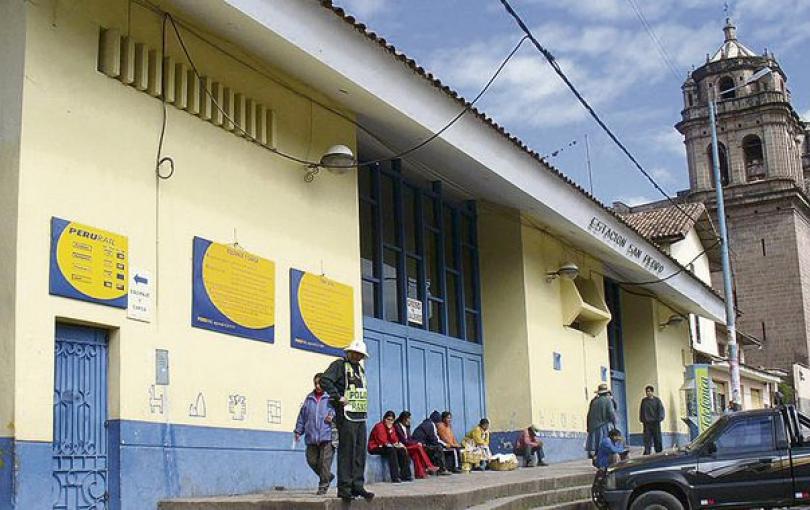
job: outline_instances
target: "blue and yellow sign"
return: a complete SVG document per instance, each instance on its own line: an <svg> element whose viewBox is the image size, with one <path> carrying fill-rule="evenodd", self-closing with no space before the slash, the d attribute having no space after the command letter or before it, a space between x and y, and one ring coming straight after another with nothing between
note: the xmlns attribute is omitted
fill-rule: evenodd
<svg viewBox="0 0 810 510"><path fill-rule="evenodd" d="M354 338L354 301L353 288L322 276L291 269L290 274L291 328L291 345L296 348L336 355L343 355L343 349L349 345Z"/></svg>
<svg viewBox="0 0 810 510"><path fill-rule="evenodd" d="M72 298L120 308L127 308L128 284L128 237L89 226L53 217L51 221L51 246L49 288L50 294Z"/></svg>
<svg viewBox="0 0 810 510"><path fill-rule="evenodd" d="M233 335L272 343L274 339L275 311L275 263L252 254L237 246L221 244L195 237L193 243L193 277L192 326Z"/></svg>

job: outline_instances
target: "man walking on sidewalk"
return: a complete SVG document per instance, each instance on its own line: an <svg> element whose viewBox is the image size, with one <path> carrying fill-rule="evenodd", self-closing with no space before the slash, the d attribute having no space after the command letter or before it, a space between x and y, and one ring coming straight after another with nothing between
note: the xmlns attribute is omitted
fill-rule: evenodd
<svg viewBox="0 0 810 510"><path fill-rule="evenodd" d="M364 474L367 451L367 383L364 368L360 362L368 356L365 344L362 340L355 340L345 351L345 357L333 361L324 373L320 383L327 393L337 412L335 420L338 431L338 496L345 502L349 502L355 497L359 496L369 501L373 499L374 494L364 489Z"/></svg>
<svg viewBox="0 0 810 510"><path fill-rule="evenodd" d="M296 442L300 440L301 436L305 436L306 450L306 462L319 478L318 495L325 495L333 477L331 469L333 455L332 434L332 424L335 414L334 408L320 385L322 374L318 373L314 377L314 391L309 394L302 405L298 416L294 433Z"/></svg>
<svg viewBox="0 0 810 510"><path fill-rule="evenodd" d="M651 452L651 447L654 443L655 452L660 453L663 449L662 445L661 424L665 417L664 407L661 400L655 395L653 386L649 385L645 387L646 396L641 401L639 419L643 425L644 455L649 455Z"/></svg>

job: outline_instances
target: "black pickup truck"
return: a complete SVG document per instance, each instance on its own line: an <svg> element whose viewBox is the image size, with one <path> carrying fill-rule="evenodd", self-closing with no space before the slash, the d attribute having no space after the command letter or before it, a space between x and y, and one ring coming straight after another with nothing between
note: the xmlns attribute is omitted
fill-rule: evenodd
<svg viewBox="0 0 810 510"><path fill-rule="evenodd" d="M713 425L687 446L656 455L631 459L612 466L594 487L597 505L616 510L641 510L645 509L678 510L708 508L768 508L810 505L810 418L801 414L792 406L780 406L776 408L739 412L720 417Z"/></svg>

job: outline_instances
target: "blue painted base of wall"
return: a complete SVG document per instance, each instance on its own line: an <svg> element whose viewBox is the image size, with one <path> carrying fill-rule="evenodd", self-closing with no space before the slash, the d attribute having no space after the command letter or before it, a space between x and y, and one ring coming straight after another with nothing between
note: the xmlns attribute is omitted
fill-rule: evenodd
<svg viewBox="0 0 810 510"><path fill-rule="evenodd" d="M662 442L664 449L680 446L684 446L690 442L688 434L680 433L662 433ZM643 446L643 434L630 434L628 438L628 443L632 446Z"/></svg>
<svg viewBox="0 0 810 510"><path fill-rule="evenodd" d="M317 478L310 470L305 461L303 445L292 450L292 433L245 430L125 421L111 421L109 425L109 478L110 510L155 510L159 501L175 497L240 494L283 488L310 488L314 492L317 487ZM52 443L15 441L11 438L0 438L0 510L23 510L51 508L53 504L52 483ZM383 480L387 470L379 457L368 457L366 477L371 482Z"/></svg>
<svg viewBox="0 0 810 510"><path fill-rule="evenodd" d="M588 458L584 449L586 434L577 432L542 431L538 435L542 440L546 463L557 463ZM492 432L490 443L493 453L511 453L518 436L522 431L510 431L508 432Z"/></svg>

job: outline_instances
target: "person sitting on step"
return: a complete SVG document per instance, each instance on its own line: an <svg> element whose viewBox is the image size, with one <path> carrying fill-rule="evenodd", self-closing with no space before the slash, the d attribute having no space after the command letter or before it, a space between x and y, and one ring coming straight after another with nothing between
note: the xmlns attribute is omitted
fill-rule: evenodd
<svg viewBox="0 0 810 510"><path fill-rule="evenodd" d="M481 454L481 461L479 467L480 470L485 470L492 456L490 448L490 436L489 427L490 421L486 418L482 418L477 425L466 434L463 441L464 449Z"/></svg>
<svg viewBox="0 0 810 510"><path fill-rule="evenodd" d="M383 415L383 420L375 425L371 432L368 443L368 452L373 455L379 455L385 457L387 461L390 473L391 483L399 483L402 481L413 481L410 468L410 461L408 455L406 446L401 442L394 426L395 417L395 413L389 410Z"/></svg>
<svg viewBox="0 0 810 510"><path fill-rule="evenodd" d="M462 445L457 441L452 428L452 414L448 411L444 411L441 415L441 420L437 425L437 434L444 451L447 466L453 473L461 473L461 452L463 449Z"/></svg>
<svg viewBox="0 0 810 510"><path fill-rule="evenodd" d="M447 467L446 460L444 454L444 450L439 440L437 432L437 425L441 420L441 414L435 409L429 417L424 420L413 432L413 439L423 444L433 464L439 468L439 475L451 474Z"/></svg>
<svg viewBox="0 0 810 510"><path fill-rule="evenodd" d="M534 424L519 432L513 452L519 458L523 458L525 467L544 466L548 466L544 461L543 441L538 437L539 427Z"/></svg>

